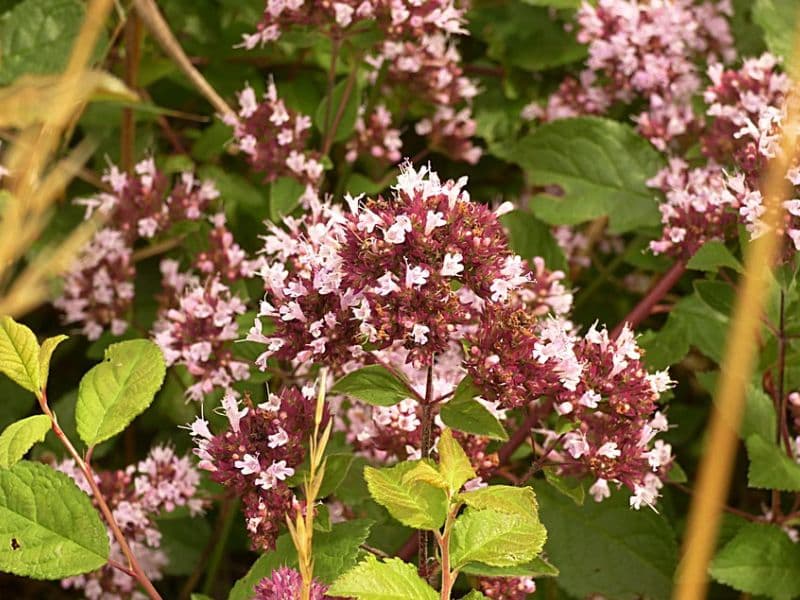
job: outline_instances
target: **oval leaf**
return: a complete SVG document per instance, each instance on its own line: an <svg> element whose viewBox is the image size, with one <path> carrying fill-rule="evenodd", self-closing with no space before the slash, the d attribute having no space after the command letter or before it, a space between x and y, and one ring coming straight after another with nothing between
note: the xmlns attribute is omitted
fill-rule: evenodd
<svg viewBox="0 0 800 600"><path fill-rule="evenodd" d="M467 376L459 384L452 399L442 405L440 412L441 419L448 426L455 430L478 435L482 435L503 441L508 440L508 435L503 426L495 416L480 402L474 398L482 393L472 382L471 377Z"/></svg>
<svg viewBox="0 0 800 600"><path fill-rule="evenodd" d="M23 461L6 470L0 470L0 570L39 579L58 579L92 571L106 564L109 552L108 537L104 526L89 497L66 475L42 464Z"/></svg>
<svg viewBox="0 0 800 600"><path fill-rule="evenodd" d="M0 317L0 370L22 387L36 394L39 390L39 345L33 332L27 327L16 322L8 316Z"/></svg>
<svg viewBox="0 0 800 600"><path fill-rule="evenodd" d="M437 530L442 526L445 520L447 508L447 498L444 491L421 480L407 481L403 477L417 465L419 461L403 462L394 467L377 469L370 467L364 468L364 476L370 493L376 502L384 506L395 519L410 527L427 530Z"/></svg>
<svg viewBox="0 0 800 600"><path fill-rule="evenodd" d="M406 384L381 365L370 365L346 375L334 384L329 394L341 394L354 397L369 404L381 406L391 406L400 402L405 399L414 396Z"/></svg>
<svg viewBox="0 0 800 600"><path fill-rule="evenodd" d="M92 368L80 381L76 411L77 432L88 446L93 446L116 435L149 406L164 380L166 368L162 354L157 345L147 340L132 340L110 345L105 353L105 361Z"/></svg>
<svg viewBox="0 0 800 600"><path fill-rule="evenodd" d="M393 558L380 561L370 554L358 565L337 579L327 592L331 596L341 596L358 600L437 600L440 596L418 575L415 567L397 558Z"/></svg>
<svg viewBox="0 0 800 600"><path fill-rule="evenodd" d="M24 455L35 443L43 441L51 426L50 418L45 415L35 415L16 422L8 426L0 436L0 468L8 469L21 460Z"/></svg>

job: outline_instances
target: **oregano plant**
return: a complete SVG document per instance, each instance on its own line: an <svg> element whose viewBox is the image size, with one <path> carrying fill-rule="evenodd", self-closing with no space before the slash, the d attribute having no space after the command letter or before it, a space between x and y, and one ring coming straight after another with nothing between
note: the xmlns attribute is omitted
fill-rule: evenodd
<svg viewBox="0 0 800 600"><path fill-rule="evenodd" d="M0 596L17 598L301 600L524 600L528 598L792 598L800 596L800 292L800 173L796 3L792 0L248 0L208 2L177 0L3 0L0 11Z"/></svg>

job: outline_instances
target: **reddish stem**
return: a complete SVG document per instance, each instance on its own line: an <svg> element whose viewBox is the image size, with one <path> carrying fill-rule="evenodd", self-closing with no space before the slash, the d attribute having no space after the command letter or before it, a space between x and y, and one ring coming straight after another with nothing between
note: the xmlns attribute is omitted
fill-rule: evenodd
<svg viewBox="0 0 800 600"><path fill-rule="evenodd" d="M623 329L626 324L632 329L634 329L651 314L653 309L664 297L683 275L686 269L686 262L681 260L674 263L670 269L658 280L648 292L637 304L627 316L615 327L611 333L611 338L616 339Z"/></svg>

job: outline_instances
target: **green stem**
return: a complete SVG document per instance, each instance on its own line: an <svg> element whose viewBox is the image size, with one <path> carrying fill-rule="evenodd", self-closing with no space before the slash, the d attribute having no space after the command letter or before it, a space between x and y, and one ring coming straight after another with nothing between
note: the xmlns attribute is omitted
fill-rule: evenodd
<svg viewBox="0 0 800 600"><path fill-rule="evenodd" d="M225 551L232 527L233 522L238 510L240 501L239 498L227 498L224 504L220 518L220 524L212 554L209 560L203 587L203 593L207 595L211 595Z"/></svg>

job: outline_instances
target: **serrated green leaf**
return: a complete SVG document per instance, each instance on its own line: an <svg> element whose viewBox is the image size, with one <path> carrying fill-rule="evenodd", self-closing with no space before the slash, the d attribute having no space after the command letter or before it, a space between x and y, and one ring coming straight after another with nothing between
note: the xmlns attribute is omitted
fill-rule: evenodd
<svg viewBox="0 0 800 600"><path fill-rule="evenodd" d="M502 513L515 514L532 519L538 519L538 506L533 488L527 487L519 487L503 485L493 485L460 494L458 498L468 506L479 510L490 509Z"/></svg>
<svg viewBox="0 0 800 600"><path fill-rule="evenodd" d="M42 343L39 352L39 380L41 389L46 392L47 383L49 376L50 363L52 355L56 348L60 343L69 337L65 335L59 335L45 339Z"/></svg>
<svg viewBox="0 0 800 600"><path fill-rule="evenodd" d="M76 411L77 432L88 446L93 446L116 435L149 406L163 382L166 370L162 353L157 345L147 340L132 340L110 345L105 353L105 360L91 369L80 381Z"/></svg>
<svg viewBox="0 0 800 600"><path fill-rule="evenodd" d="M503 426L495 416L482 404L474 398L481 395L481 391L474 384L469 376L465 376L459 384L452 399L443 404L440 410L440 417L445 424L455 430L476 435L482 435L503 441L508 440L508 435Z"/></svg>
<svg viewBox="0 0 800 600"><path fill-rule="evenodd" d="M45 415L34 415L16 422L8 426L0 436L0 468L7 469L19 462L35 443L43 441L51 426L50 418Z"/></svg>
<svg viewBox="0 0 800 600"><path fill-rule="evenodd" d="M661 516L650 510L633 511L628 504L628 493L614 491L611 497L599 503L588 501L582 507L566 501L561 494L543 483L536 488L541 518L548 531L548 541L545 548L548 558L560 571L558 583L570 596L581 598L595 594L599 594L610 600L630 600L641 597L665 600L670 597L674 572L677 562L677 546L673 527Z"/></svg>
<svg viewBox="0 0 800 600"><path fill-rule="evenodd" d="M277 538L275 550L263 554L254 562L247 574L235 583L229 595L227 600L252 600L255 586L262 578L270 576L273 570L286 566L296 568L298 563L296 550L290 537L287 532Z"/></svg>
<svg viewBox="0 0 800 600"><path fill-rule="evenodd" d="M39 345L33 332L26 326L15 322L11 317L3 316L0 320L0 370L19 385L35 394L39 394Z"/></svg>
<svg viewBox="0 0 800 600"><path fill-rule="evenodd" d="M489 577L557 577L559 573L558 569L540 557L536 557L531 561L507 567L497 567L476 562L468 563L461 568L461 572L470 575Z"/></svg>
<svg viewBox="0 0 800 600"><path fill-rule="evenodd" d="M37 579L58 579L92 571L107 563L109 548L106 530L90 500L68 476L42 464L23 461L6 470L0 471L0 570Z"/></svg>
<svg viewBox="0 0 800 600"><path fill-rule="evenodd" d="M488 600L488 598L478 590L472 590L465 596L463 596L461 600Z"/></svg>
<svg viewBox="0 0 800 600"><path fill-rule="evenodd" d="M6 85L19 76L25 73L53 73L61 71L65 65L82 22L85 8L79 0L23 0L4 19L0 26L0 85Z"/></svg>
<svg viewBox="0 0 800 600"><path fill-rule="evenodd" d="M783 491L800 491L800 464L788 457L784 450L773 442L764 439L756 434L747 438L746 444L749 461L748 474L748 483L749 487L760 489L775 489Z"/></svg>
<svg viewBox="0 0 800 600"><path fill-rule="evenodd" d="M556 185L562 187L562 196L538 195L531 202L531 209L537 217L550 224L577 224L603 216L609 216L609 230L613 233L622 233L647 226L658 226L660 221L655 192L646 183L663 165L663 160L653 146L627 125L611 120L593 117L580 117L553 121L540 127L530 134L500 150L501 157L520 165L527 173L531 184L543 186Z"/></svg>
<svg viewBox="0 0 800 600"><path fill-rule="evenodd" d="M466 454L460 445L454 438L451 429L445 428L441 433L437 447L440 460L440 471L448 483L451 493L458 492L465 482L477 476Z"/></svg>
<svg viewBox="0 0 800 600"><path fill-rule="evenodd" d="M559 270L568 272L568 264L563 251L555 239L549 226L530 214L519 210L515 210L502 216L500 220L503 225L508 231L510 244L514 252L526 259L531 260L535 257L541 257L549 270L554 271Z"/></svg>
<svg viewBox="0 0 800 600"><path fill-rule="evenodd" d="M403 476L401 482L404 485L409 485L415 482L424 482L438 488L445 490L449 490L449 484L447 480L440 471L435 468L430 462L423 460L415 462L414 467L407 471Z"/></svg>
<svg viewBox="0 0 800 600"><path fill-rule="evenodd" d="M468 507L457 519L453 527L450 546L452 567L457 568L471 562L478 562L500 567L516 565L530 561L540 553L547 537L545 527L536 519L523 516L517 513L501 512L492 509L478 510Z"/></svg>
<svg viewBox="0 0 800 600"><path fill-rule="evenodd" d="M369 491L375 501L384 506L395 519L412 528L428 530L438 530L444 523L447 510L447 497L443 490L422 481L404 482L404 475L415 467L418 461L408 461L389 468L378 469L365 466L364 475Z"/></svg>
<svg viewBox="0 0 800 600"><path fill-rule="evenodd" d="M439 596L418 574L415 567L397 558L386 559L379 562L374 556L368 555L366 559L337 579L329 589L327 593L331 596L340 596L362 600L437 600Z"/></svg>
<svg viewBox="0 0 800 600"><path fill-rule="evenodd" d="M341 394L353 397L369 404L380 406L391 406L400 402L405 399L414 396L406 384L381 365L369 365L346 375L337 381L331 389L330 394Z"/></svg>
<svg viewBox="0 0 800 600"><path fill-rule="evenodd" d="M750 523L740 529L733 539L719 551L710 568L711 576L716 580L743 592L780 600L800 597L800 546L790 540L786 533L775 525Z"/></svg>
<svg viewBox="0 0 800 600"><path fill-rule="evenodd" d="M723 242L713 240L705 243L691 258L687 264L687 268L697 270L711 272L716 272L722 267L730 268L740 273L743 272L743 266L734 256Z"/></svg>

